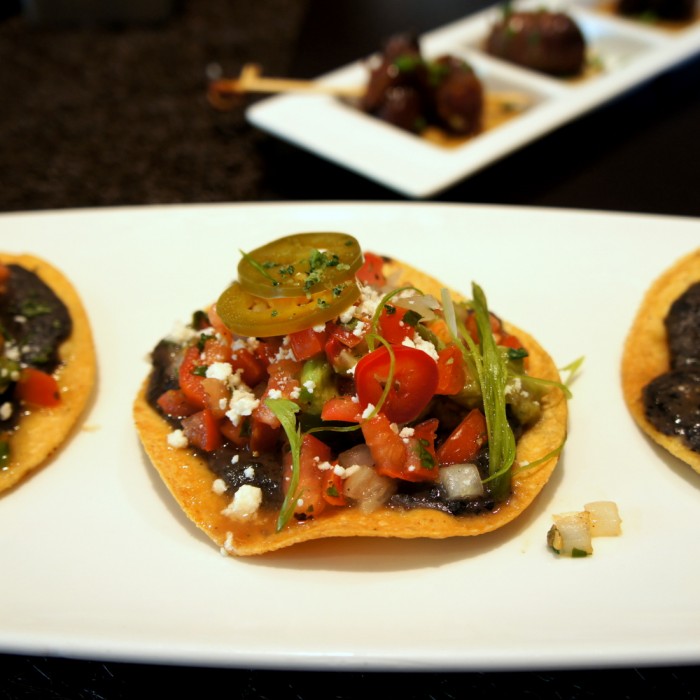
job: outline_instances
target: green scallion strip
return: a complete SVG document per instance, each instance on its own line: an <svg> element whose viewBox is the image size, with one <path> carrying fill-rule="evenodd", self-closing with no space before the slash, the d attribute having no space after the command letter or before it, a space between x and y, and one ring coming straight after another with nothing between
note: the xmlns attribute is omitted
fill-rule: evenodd
<svg viewBox="0 0 700 700"><path fill-rule="evenodd" d="M391 346L385 339L380 336L372 333L372 339L376 340L386 347L389 354L390 362L389 372L385 386L378 402L366 420L369 420L375 417L379 412L383 406L393 383L395 371L395 356ZM367 339L370 335L369 333L366 337Z"/></svg>
<svg viewBox="0 0 700 700"><path fill-rule="evenodd" d="M300 475L301 429L297 425L296 414L301 408L294 402L287 399L275 399L267 398L264 403L275 415L282 425L290 445L292 461L292 473L289 486L277 520L276 528L278 532L284 528L294 513L295 505L299 497L297 492Z"/></svg>

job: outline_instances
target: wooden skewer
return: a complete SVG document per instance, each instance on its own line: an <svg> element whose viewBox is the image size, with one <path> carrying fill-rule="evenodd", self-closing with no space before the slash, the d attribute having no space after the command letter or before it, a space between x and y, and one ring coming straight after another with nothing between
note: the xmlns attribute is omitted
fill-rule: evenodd
<svg viewBox="0 0 700 700"><path fill-rule="evenodd" d="M260 65L255 64L246 64L242 69L240 75L237 79L221 79L213 81L210 85L210 97L217 98L224 101L228 101L243 93L252 92L276 93L285 92L293 92L309 94L324 94L348 97L360 97L364 91L363 86L335 86L311 81L262 77Z"/></svg>

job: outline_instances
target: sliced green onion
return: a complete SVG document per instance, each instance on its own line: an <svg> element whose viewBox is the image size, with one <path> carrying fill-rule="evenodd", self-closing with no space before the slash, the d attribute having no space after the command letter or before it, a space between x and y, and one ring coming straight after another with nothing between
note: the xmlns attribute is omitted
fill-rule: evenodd
<svg viewBox="0 0 700 700"><path fill-rule="evenodd" d="M292 516L299 496L297 491L300 475L301 429L297 425L296 414L301 408L294 402L287 399L275 399L267 398L264 403L274 414L280 422L284 430L290 445L292 461L292 473L289 486L277 520L276 528L278 532L284 528Z"/></svg>

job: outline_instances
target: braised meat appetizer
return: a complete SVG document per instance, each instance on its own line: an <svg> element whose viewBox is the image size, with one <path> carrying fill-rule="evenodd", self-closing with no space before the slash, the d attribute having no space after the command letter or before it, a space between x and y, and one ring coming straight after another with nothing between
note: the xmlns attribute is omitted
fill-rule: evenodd
<svg viewBox="0 0 700 700"><path fill-rule="evenodd" d="M481 131L484 96L482 84L470 65L459 57L445 55L429 61L423 57L416 37L410 33L391 37L386 43L381 54L370 67L370 76L365 93L361 100L361 108L366 112L398 127L414 133L420 133L428 126L436 126L451 134L468 136Z"/></svg>
<svg viewBox="0 0 700 700"><path fill-rule="evenodd" d="M543 10L533 11L512 11L506 7L501 17L493 26L485 44L485 49L489 54L524 67L554 76L568 76L580 74L584 68L586 47L584 36L575 21L569 16L563 13Z"/></svg>

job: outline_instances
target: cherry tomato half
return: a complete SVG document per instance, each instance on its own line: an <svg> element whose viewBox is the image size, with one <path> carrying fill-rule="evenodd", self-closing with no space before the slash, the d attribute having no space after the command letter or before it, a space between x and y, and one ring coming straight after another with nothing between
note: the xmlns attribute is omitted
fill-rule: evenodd
<svg viewBox="0 0 700 700"><path fill-rule="evenodd" d="M437 363L426 353L421 350L402 345L391 347L395 360L394 372L391 386L381 410L392 422L405 423L417 418L434 394L438 383L438 372ZM370 404L377 405L388 380L390 371L390 355L387 347L383 346L363 357L357 364L354 375L357 393L361 405L364 409Z"/></svg>
<svg viewBox="0 0 700 700"><path fill-rule="evenodd" d="M233 333L244 336L268 337L286 335L322 324L336 317L343 311L350 307L360 296L359 287L353 282L345 282L338 286L337 291L327 291L307 296L299 296L292 298L262 298L249 293L237 282L233 283L219 298L216 305L217 312L225 324Z"/></svg>
<svg viewBox="0 0 700 700"><path fill-rule="evenodd" d="M238 280L245 291L257 296L267 298L289 298L331 290L339 284L354 278L354 273L361 267L363 260L360 245L354 237L343 233L319 232L315 233L300 233L280 238L243 255L238 267Z"/></svg>

